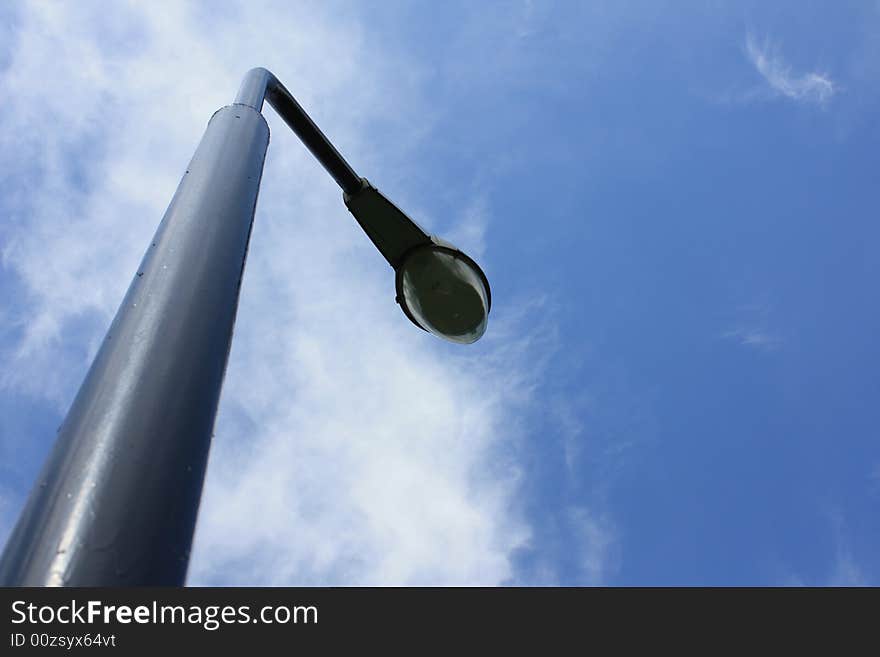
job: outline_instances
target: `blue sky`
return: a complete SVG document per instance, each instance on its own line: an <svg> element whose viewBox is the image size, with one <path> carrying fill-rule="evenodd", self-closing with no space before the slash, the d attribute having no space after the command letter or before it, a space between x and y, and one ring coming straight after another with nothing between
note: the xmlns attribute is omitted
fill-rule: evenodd
<svg viewBox="0 0 880 657"><path fill-rule="evenodd" d="M258 64L274 70L357 169L430 230L457 243L479 260L492 282L493 308L487 336L473 347L443 344L413 328L394 305L391 272L347 214L333 183L267 107L272 136L190 572L191 584L667 584L776 585L877 584L880 552L880 419L876 297L878 105L880 86L880 3L708 2L298 3L6 3L0 11L0 89L10 102L0 124L0 531L7 536L65 412L213 110L231 101L243 72Z"/></svg>

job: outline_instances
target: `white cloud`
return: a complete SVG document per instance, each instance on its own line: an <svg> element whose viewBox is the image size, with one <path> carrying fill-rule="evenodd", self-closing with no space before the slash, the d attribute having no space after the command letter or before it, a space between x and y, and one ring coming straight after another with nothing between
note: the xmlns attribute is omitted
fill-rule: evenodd
<svg viewBox="0 0 880 657"><path fill-rule="evenodd" d="M859 586L870 586L868 575L857 561L852 551L849 533L843 511L836 508L830 508L828 511L833 528L833 534L835 550L835 555L832 571L828 585L848 587Z"/></svg>
<svg viewBox="0 0 880 657"><path fill-rule="evenodd" d="M535 534L543 544L540 549L532 551L527 545L523 552L526 560L531 560L515 582L519 585L530 586L607 586L610 578L618 571L620 557L620 543L618 530L607 514L599 512L595 509L573 502L560 508L559 513L547 514L547 521Z"/></svg>
<svg viewBox="0 0 880 657"><path fill-rule="evenodd" d="M777 350L785 344L783 337L776 329L772 328L779 321L775 316L775 306L767 293L760 293L756 298L746 303L740 303L733 310L727 329L720 333L719 337L745 347L768 352Z"/></svg>
<svg viewBox="0 0 880 657"><path fill-rule="evenodd" d="M572 507L570 511L570 520L575 530L575 535L579 538L578 543L574 548L578 553L577 565L579 572L579 583L592 586L606 585L608 575L616 569L618 541L616 531L608 519L582 507Z"/></svg>
<svg viewBox="0 0 880 657"><path fill-rule="evenodd" d="M753 35L749 34L746 39L746 52L750 61L775 94L806 103L824 104L839 91L839 87L826 73L815 71L796 75L768 40L760 44Z"/></svg>
<svg viewBox="0 0 880 657"><path fill-rule="evenodd" d="M851 553L847 551L839 551L835 559L833 572L828 585L838 587L851 587L858 586L863 587L871 585L865 573L860 566L854 559Z"/></svg>
<svg viewBox="0 0 880 657"><path fill-rule="evenodd" d="M521 436L521 422L541 371L534 363L546 345L522 334L523 326L497 303L485 341L468 349L440 344L407 323L393 301L392 274L342 206L339 190L268 108L272 135L191 566L192 584L496 584L512 578L511 553L528 541L530 533L517 504L519 471L506 455ZM394 163L405 166L406 144L430 123L431 101L414 64L382 49L336 9L283 4L255 9L249 2L192 6L168 2L131 5L36 3L21 6L13 60L0 79L7 101L0 123L0 167L15 188L3 198L3 267L17 277L21 294L16 308L0 317L18 340L1 346L5 388L50 397L62 409L74 392L213 110L231 101L244 70L261 64L275 71L360 171L381 187L383 175L403 178ZM392 122L401 138L394 154L384 156L363 130L374 119ZM483 218L477 229L461 228L463 239L483 249ZM473 217L488 217L491 209L479 197L472 201Z"/></svg>
<svg viewBox="0 0 880 657"><path fill-rule="evenodd" d="M482 196L474 199L462 214L458 222L449 228L446 233L446 239L476 258L482 256L486 250L486 237L490 220L490 210L486 197Z"/></svg>
<svg viewBox="0 0 880 657"><path fill-rule="evenodd" d="M801 574L789 571L781 578L780 585L785 586L861 587L874 586L870 574L856 558L852 550L850 537L843 511L836 507L830 506L825 509L825 514L831 526L831 541L834 549L834 553L827 568L823 569L824 573L818 576L806 577Z"/></svg>
<svg viewBox="0 0 880 657"><path fill-rule="evenodd" d="M723 332L721 338L731 340L741 345L767 351L771 351L777 348L782 342L780 338L764 330L753 328L738 328Z"/></svg>

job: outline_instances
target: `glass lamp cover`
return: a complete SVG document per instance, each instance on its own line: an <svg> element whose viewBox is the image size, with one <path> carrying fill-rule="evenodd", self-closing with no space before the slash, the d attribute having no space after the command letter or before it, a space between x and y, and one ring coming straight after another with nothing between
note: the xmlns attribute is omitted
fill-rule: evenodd
<svg viewBox="0 0 880 657"><path fill-rule="evenodd" d="M405 260L401 269L402 302L420 326L435 335L454 342L468 344L477 341L486 330L488 315L488 294L481 275L462 254L446 249L431 246L414 250Z"/></svg>

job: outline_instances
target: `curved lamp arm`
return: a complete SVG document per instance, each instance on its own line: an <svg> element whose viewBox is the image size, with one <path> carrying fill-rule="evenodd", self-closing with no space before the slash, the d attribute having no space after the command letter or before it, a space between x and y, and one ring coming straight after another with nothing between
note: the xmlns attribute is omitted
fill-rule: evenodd
<svg viewBox="0 0 880 657"><path fill-rule="evenodd" d="M235 100L235 104L246 105L260 112L266 99L342 188L345 205L396 273L397 300L406 315L416 326L451 341L469 343L479 338L485 330L488 313L491 307L491 293L486 276L474 261L452 245L431 235L364 178L360 177L345 160L280 81L267 69L258 66L246 74Z"/></svg>
<svg viewBox="0 0 880 657"><path fill-rule="evenodd" d="M345 193L353 196L362 189L363 181L311 119L291 94L273 73L262 67L256 67L247 72L233 104L247 105L260 113L264 100L268 100L270 104L287 124L300 138L305 145L336 181Z"/></svg>
<svg viewBox="0 0 880 657"><path fill-rule="evenodd" d="M342 188L345 204L371 240L393 268L398 269L404 255L411 249L431 242L431 236L365 179L358 175L275 75L265 68L257 67L247 72L234 102L261 111L264 101L268 100L270 104Z"/></svg>

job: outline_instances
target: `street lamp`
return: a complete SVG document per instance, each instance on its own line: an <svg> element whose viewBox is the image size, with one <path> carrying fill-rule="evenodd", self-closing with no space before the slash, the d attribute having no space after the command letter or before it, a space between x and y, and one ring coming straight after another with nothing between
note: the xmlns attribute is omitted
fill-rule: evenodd
<svg viewBox="0 0 880 657"><path fill-rule="evenodd" d="M407 317L419 327L452 342L473 343L484 333L491 304L489 283L477 264L454 246L428 234L365 179L358 176L282 84L265 68L248 71L234 103L214 113L121 305L59 431L56 441L0 558L0 584L80 586L180 585L184 583L220 391L225 370L269 134L261 109L266 99L342 188L345 205L396 272L396 298Z"/></svg>

